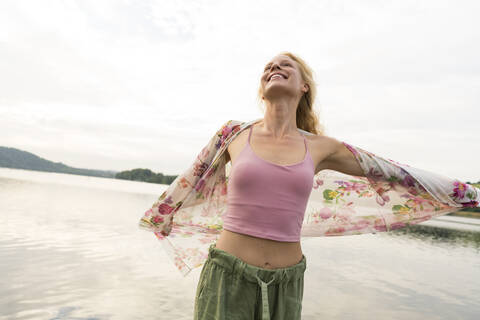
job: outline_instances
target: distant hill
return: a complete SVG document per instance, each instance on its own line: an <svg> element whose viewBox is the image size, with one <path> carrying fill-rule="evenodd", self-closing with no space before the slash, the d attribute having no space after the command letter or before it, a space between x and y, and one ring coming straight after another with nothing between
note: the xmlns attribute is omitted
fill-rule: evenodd
<svg viewBox="0 0 480 320"><path fill-rule="evenodd" d="M52 172L65 173L89 176L93 176L110 178L114 178L118 171L111 171L76 168L68 166L60 162L53 162L37 156L35 154L14 148L4 147L0 146L0 167L41 171Z"/></svg>
<svg viewBox="0 0 480 320"><path fill-rule="evenodd" d="M166 184L168 185L176 179L177 175L164 175L161 173L155 173L148 169L140 169L140 168L118 172L120 171L87 169L70 167L60 162L53 162L37 156L35 154L14 148L4 147L0 147L0 167L30 170L63 173L119 179L127 180L148 182L151 183Z"/></svg>

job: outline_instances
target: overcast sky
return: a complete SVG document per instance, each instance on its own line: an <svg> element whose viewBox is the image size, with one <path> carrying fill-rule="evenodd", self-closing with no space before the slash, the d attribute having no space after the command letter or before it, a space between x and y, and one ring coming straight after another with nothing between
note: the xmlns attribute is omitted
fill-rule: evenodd
<svg viewBox="0 0 480 320"><path fill-rule="evenodd" d="M264 117L254 98L263 66L280 51L291 51L306 60L315 72L318 88L317 110L328 135L396 161L465 181L480 181L480 21L480 2L472 0L384 1L309 0L279 1L205 1L119 1L30 1L2 0L0 6L0 146L12 147L31 152L46 159L76 167L119 171L146 167L165 174L178 174L187 168L222 123L230 119L246 121Z"/></svg>

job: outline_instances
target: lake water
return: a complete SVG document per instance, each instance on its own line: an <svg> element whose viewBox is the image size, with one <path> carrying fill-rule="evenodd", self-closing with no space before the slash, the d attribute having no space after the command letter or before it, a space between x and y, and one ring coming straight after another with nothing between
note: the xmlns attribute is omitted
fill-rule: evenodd
<svg viewBox="0 0 480 320"><path fill-rule="evenodd" d="M196 269L184 279L171 262L154 235L137 227L139 219L166 187L162 185L93 177L0 168L0 319L192 319L195 291L201 267ZM307 320L324 319L480 319L480 234L477 230L478 220L445 216L443 220L433 220L417 228L397 230L393 232L351 236L311 238L302 240L302 248L307 259L302 318ZM472 225L466 230L454 227L457 225ZM441 223L435 228L428 223Z"/></svg>

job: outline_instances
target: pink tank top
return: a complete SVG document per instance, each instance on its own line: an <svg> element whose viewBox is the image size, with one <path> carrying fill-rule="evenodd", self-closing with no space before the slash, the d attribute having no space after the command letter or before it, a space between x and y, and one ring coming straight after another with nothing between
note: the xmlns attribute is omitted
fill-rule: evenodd
<svg viewBox="0 0 480 320"><path fill-rule="evenodd" d="M307 203L312 189L315 170L313 161L308 150L305 137L303 137L306 150L304 160L298 163L287 165L280 165L264 160L256 155L251 148L250 141L253 124L250 128L247 144L236 158L231 170L228 182L227 203L227 211L223 218L223 228L227 230L257 237L281 241L295 242L300 241L300 234Z"/></svg>

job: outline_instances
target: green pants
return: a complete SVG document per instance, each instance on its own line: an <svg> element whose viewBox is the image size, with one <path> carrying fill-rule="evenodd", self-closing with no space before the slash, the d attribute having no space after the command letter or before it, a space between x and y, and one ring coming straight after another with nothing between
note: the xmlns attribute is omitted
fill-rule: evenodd
<svg viewBox="0 0 480 320"><path fill-rule="evenodd" d="M195 298L194 320L294 320L301 319L301 315L304 281L304 274L306 267L306 259L304 255L298 264L284 268L272 269L265 269L248 264L236 257L216 247L213 243L209 249L209 255L201 271Z"/></svg>

